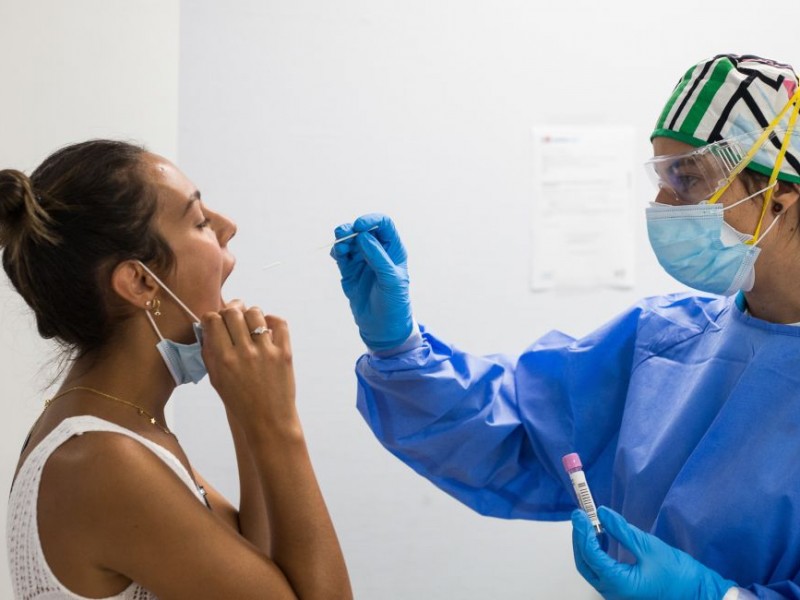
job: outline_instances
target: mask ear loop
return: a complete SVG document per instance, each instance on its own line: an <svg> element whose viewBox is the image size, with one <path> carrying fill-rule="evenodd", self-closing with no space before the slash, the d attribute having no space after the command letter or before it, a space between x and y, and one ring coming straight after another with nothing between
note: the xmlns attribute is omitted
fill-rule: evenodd
<svg viewBox="0 0 800 600"><path fill-rule="evenodd" d="M150 322L160 341L164 341L164 338L156 324L156 323L153 317L148 310L145 310L145 313Z"/></svg>
<svg viewBox="0 0 800 600"><path fill-rule="evenodd" d="M754 246L761 242L766 237L773 227L777 224L779 219L783 213L777 215L773 221L766 229L762 235L761 235L757 241L753 239L744 242L745 244Z"/></svg>
<svg viewBox="0 0 800 600"><path fill-rule="evenodd" d="M760 232L764 217L770 204L771 204L778 175L786 153L788 149L791 138L800 109L800 102L796 102L796 105L792 112L783 141L769 180L769 186L764 198L761 214L752 239L748 244L753 245L757 243L760 239ZM767 230L764 235L768 232L777 220L777 217Z"/></svg>
<svg viewBox="0 0 800 600"><path fill-rule="evenodd" d="M731 209L745 202L750 199L755 197L763 193L770 191L777 184L773 183L735 202L722 208L723 212Z"/></svg>
<svg viewBox="0 0 800 600"><path fill-rule="evenodd" d="M193 318L196 323L200 323L200 319L157 277L145 264L140 261L137 261L145 270L148 274L152 276L159 285L169 294L171 298Z"/></svg>
<svg viewBox="0 0 800 600"><path fill-rule="evenodd" d="M738 176L752 160L757 153L791 107L800 101L800 86L792 96L776 117L771 121L741 161L731 172L727 178L727 182L708 199L708 204L715 204Z"/></svg>

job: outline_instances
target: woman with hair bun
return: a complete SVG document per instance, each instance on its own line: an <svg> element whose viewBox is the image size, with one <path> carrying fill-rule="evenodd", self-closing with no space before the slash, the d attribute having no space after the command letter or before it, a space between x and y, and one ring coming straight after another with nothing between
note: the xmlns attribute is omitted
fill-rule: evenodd
<svg viewBox="0 0 800 600"><path fill-rule="evenodd" d="M58 392L48 401L25 442L9 500L7 542L15 597L25 599L48 598L179 599L192 598L350 598L352 594L341 550L311 465L296 407L291 350L287 323L239 301L223 302L221 288L236 262L227 247L237 228L233 222L207 205L194 185L172 163L133 144L97 139L60 149L29 176L14 170L0 171L0 240L7 277L33 311L40 334L59 343L70 360ZM241 490L240 506L236 509L196 473L164 418L164 408L177 385L198 381L207 373L225 407L236 451Z"/></svg>

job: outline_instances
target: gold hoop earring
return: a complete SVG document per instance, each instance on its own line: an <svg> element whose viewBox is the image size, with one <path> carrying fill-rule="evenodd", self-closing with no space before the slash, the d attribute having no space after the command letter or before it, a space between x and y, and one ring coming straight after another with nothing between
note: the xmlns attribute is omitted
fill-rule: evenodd
<svg viewBox="0 0 800 600"><path fill-rule="evenodd" d="M153 315L157 317L161 316L160 307L160 301L158 298L154 298L151 300L146 301L146 305L148 309L152 311Z"/></svg>

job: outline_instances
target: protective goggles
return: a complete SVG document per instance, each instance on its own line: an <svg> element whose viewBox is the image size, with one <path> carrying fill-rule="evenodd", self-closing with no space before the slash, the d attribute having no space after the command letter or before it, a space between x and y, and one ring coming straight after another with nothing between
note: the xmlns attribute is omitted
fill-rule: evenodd
<svg viewBox="0 0 800 600"><path fill-rule="evenodd" d="M727 186L766 144L772 144L780 148L787 135L799 134L785 129L772 129L766 128L715 142L683 154L659 156L646 161L645 168L652 182L659 188L671 192L679 204L696 204L708 200L720 190Z"/></svg>
<svg viewBox="0 0 800 600"><path fill-rule="evenodd" d="M700 148L686 154L656 157L646 162L647 170L655 173L657 187L672 190L677 201L687 205L705 202L711 205L716 204L736 178L754 159L766 142L773 143L780 148L775 159L762 204L761 214L752 237L746 244L757 244L760 238L765 215L772 201L778 174L795 131L795 127L800 111L800 87L798 87L784 107L763 130L732 137ZM791 110L786 130L777 128L784 116ZM688 166L687 170L682 170L683 166ZM745 153L742 148L749 148Z"/></svg>
<svg viewBox="0 0 800 600"><path fill-rule="evenodd" d="M738 138L726 139L683 154L659 156L646 161L645 168L651 180L658 188L672 192L677 202L684 204L696 204L708 199L727 182L729 176L746 155L749 145L745 146L743 136ZM750 138L751 145L754 140Z"/></svg>

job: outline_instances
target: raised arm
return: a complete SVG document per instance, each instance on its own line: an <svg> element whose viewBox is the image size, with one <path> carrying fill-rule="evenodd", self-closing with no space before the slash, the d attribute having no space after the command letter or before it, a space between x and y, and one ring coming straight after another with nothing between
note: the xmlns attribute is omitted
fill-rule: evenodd
<svg viewBox="0 0 800 600"><path fill-rule="evenodd" d="M233 506L228 499L215 489L213 485L195 471L195 477L198 483L204 487L207 499L213 511L225 521L232 529L240 534L266 554L271 556L270 543L270 531L266 506L263 495L261 482L243 429L229 411L225 411L231 432L237 463L239 486L239 508Z"/></svg>
<svg viewBox="0 0 800 600"><path fill-rule="evenodd" d="M506 518L566 519L575 505L571 490L560 466L561 455L578 450L597 475L600 498L609 498L613 446L625 399L638 319L634 309L581 341L553 331L519 356L476 356L453 347L414 323L409 300L406 251L390 218L383 215L368 215L335 229L336 238L359 234L334 246L332 252L342 276L341 282L362 337L370 351L359 359L356 367L359 409L381 444L420 474L479 513Z"/></svg>
<svg viewBox="0 0 800 600"><path fill-rule="evenodd" d="M212 384L244 433L254 466L261 483L261 490L269 521L271 556L289 581L299 597L349 597L351 593L345 564L334 529L311 465L295 403L295 387L288 327L284 321L274 317L265 318L258 308L243 311L237 307L204 316L204 356ZM268 327L269 333L255 335L250 333L260 327Z"/></svg>

